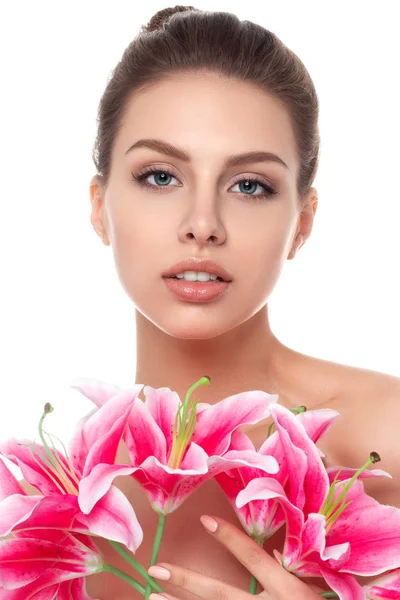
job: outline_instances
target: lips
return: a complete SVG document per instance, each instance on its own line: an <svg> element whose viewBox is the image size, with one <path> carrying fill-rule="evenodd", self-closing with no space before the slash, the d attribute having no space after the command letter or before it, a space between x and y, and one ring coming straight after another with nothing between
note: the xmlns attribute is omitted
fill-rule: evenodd
<svg viewBox="0 0 400 600"><path fill-rule="evenodd" d="M229 272L224 269L220 264L208 259L192 258L185 259L177 263L169 269L163 272L162 276L166 278L175 276L179 273L186 271L206 272L217 275L219 277L224 281L228 282L232 281L232 277Z"/></svg>

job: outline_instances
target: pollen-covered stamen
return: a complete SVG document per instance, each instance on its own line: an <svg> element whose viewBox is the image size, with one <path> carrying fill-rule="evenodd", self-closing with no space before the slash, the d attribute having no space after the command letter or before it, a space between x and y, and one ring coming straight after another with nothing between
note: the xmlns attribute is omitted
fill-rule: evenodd
<svg viewBox="0 0 400 600"><path fill-rule="evenodd" d="M338 485L338 478L340 471L336 475L334 480L330 486L327 497L319 512L321 514L326 515L326 530L328 533L329 530L338 518L351 502L351 501L346 502L346 496L348 491L360 474L367 469L370 465L380 461L380 456L375 452L371 452L369 459L347 482L340 482ZM339 487L343 488L339 495L335 500L334 497L335 493Z"/></svg>
<svg viewBox="0 0 400 600"><path fill-rule="evenodd" d="M173 441L169 459L168 466L172 468L179 468L184 456L186 450L194 433L196 422L196 406L198 401L189 399L192 393L199 385L209 385L210 381L208 376L203 377L190 387L186 395L184 403L180 406L177 412L174 424ZM189 403L191 411L188 417Z"/></svg>
<svg viewBox="0 0 400 600"><path fill-rule="evenodd" d="M44 454L39 450L34 447L35 456L29 447L32 456L35 461L63 494L69 494L78 495L79 491L79 481L67 453L66 454L66 462L68 467L63 463L50 435L46 432L53 447L53 451L49 446L44 436L43 427L43 421L46 415L54 410L50 404L46 403L44 410L39 423L39 434L43 444Z"/></svg>

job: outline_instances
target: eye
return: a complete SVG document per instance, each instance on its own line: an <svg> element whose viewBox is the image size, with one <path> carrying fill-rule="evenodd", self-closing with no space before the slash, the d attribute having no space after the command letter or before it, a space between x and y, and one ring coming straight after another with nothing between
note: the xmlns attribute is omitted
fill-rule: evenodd
<svg viewBox="0 0 400 600"><path fill-rule="evenodd" d="M156 193L161 192L162 187L168 187L169 178L175 178L173 174L167 169L159 169L151 167L141 170L136 174L132 173L132 179L138 183L141 187L152 188ZM245 183L245 192L238 192L247 197L252 196L259 199L265 199L277 194L279 193L276 189L260 178L252 176L253 177L243 177L236 181L234 185L241 185ZM254 188L260 187L265 191L260 194L255 194L254 191L250 193L245 193L249 191L246 187L254 190ZM149 183L147 180L150 176L154 176L156 184ZM158 185L159 182L162 185Z"/></svg>

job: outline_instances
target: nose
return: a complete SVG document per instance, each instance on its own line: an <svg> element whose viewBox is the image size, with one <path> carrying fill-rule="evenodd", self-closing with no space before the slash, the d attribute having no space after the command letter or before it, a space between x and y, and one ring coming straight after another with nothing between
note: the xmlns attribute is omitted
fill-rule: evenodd
<svg viewBox="0 0 400 600"><path fill-rule="evenodd" d="M194 239L199 247L203 247L209 245L219 245L225 242L226 238L226 231L221 220L216 201L204 201L204 197L202 200L194 200L191 207L190 212L181 224L179 230L179 240L185 243Z"/></svg>

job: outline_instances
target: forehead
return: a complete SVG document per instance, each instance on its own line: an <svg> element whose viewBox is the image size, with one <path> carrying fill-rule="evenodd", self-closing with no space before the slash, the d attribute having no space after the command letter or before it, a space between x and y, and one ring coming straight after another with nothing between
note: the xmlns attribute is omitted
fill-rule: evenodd
<svg viewBox="0 0 400 600"><path fill-rule="evenodd" d="M292 175L296 172L297 153L294 135L288 112L281 102L253 84L214 74L200 73L174 74L138 92L133 93L127 105L115 144L115 150L122 156L135 141L141 138L160 138L188 150L194 160L222 159L231 153L258 150L269 151L279 155L287 164Z"/></svg>

